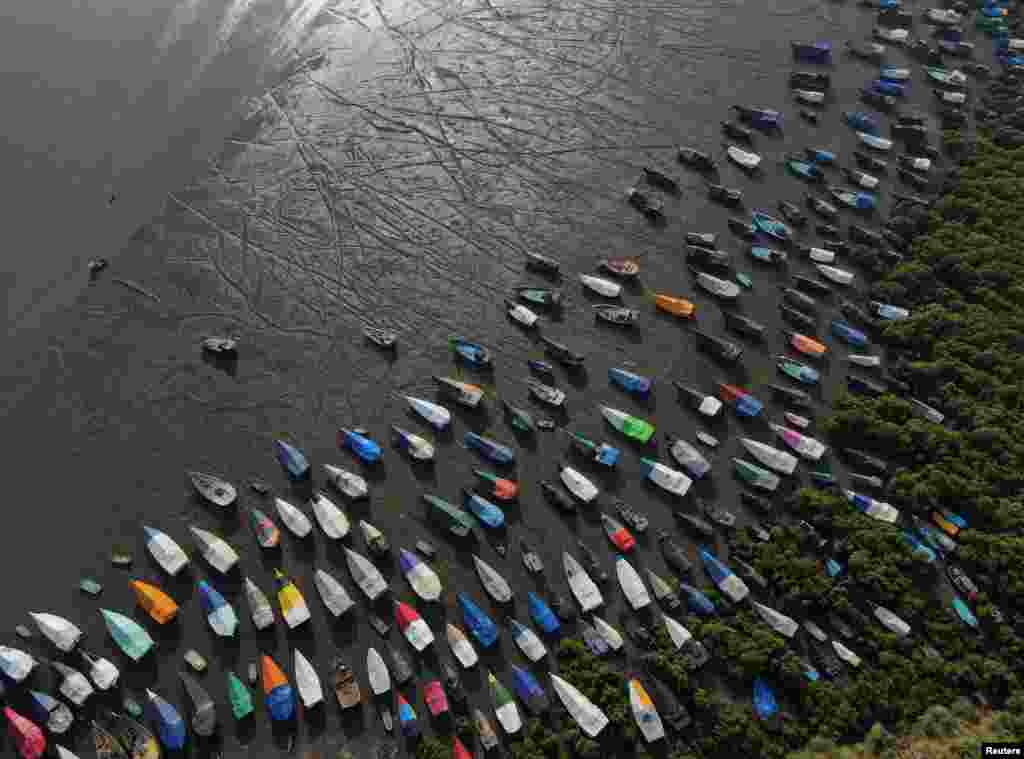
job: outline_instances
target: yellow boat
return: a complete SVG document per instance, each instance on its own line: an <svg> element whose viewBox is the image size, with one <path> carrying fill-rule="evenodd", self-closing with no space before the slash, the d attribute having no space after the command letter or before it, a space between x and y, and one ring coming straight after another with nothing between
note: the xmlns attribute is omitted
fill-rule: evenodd
<svg viewBox="0 0 1024 759"><path fill-rule="evenodd" d="M164 624L174 619L178 609L176 602L168 595L155 586L140 580L132 580L131 585L136 595L138 604L159 624Z"/></svg>
<svg viewBox="0 0 1024 759"><path fill-rule="evenodd" d="M279 584L278 598L283 616L289 628L293 629L309 620L310 614L303 596L293 582L283 575L279 570L275 570L274 575Z"/></svg>
<svg viewBox="0 0 1024 759"><path fill-rule="evenodd" d="M695 313L696 308L693 303L685 299L660 293L655 293L655 304L658 309L681 317L692 317Z"/></svg>

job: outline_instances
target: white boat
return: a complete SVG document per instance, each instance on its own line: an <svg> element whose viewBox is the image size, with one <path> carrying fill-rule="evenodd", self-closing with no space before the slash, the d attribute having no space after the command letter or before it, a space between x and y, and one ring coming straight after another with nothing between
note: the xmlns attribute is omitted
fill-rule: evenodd
<svg viewBox="0 0 1024 759"><path fill-rule="evenodd" d="M881 356L858 354L851 354L847 356L847 360L852 364L866 368L873 368L881 366Z"/></svg>
<svg viewBox="0 0 1024 759"><path fill-rule="evenodd" d="M351 609L354 605L354 601L340 581L335 577L322 569L317 569L314 576L314 583L324 604L334 617L339 617Z"/></svg>
<svg viewBox="0 0 1024 759"><path fill-rule="evenodd" d="M304 513L292 504L280 498L275 498L275 503L277 511L282 521L289 530L295 535L300 538L308 536L312 530L312 523Z"/></svg>
<svg viewBox="0 0 1024 759"><path fill-rule="evenodd" d="M745 170L753 170L757 168L762 160L761 156L753 152L745 150L735 145L728 145L726 148L726 153L729 159Z"/></svg>
<svg viewBox="0 0 1024 759"><path fill-rule="evenodd" d="M671 585L652 570L648 568L647 573L654 597L660 602L675 593Z"/></svg>
<svg viewBox="0 0 1024 759"><path fill-rule="evenodd" d="M311 499L311 503L314 515L321 528L329 538L337 540L346 537L350 530L350 521L344 512L321 492L316 492Z"/></svg>
<svg viewBox="0 0 1024 759"><path fill-rule="evenodd" d="M368 678L371 690L375 696L381 696L387 693L391 690L391 680L389 671L384 660L374 647L370 647L367 652L366 663Z"/></svg>
<svg viewBox="0 0 1024 759"><path fill-rule="evenodd" d="M579 277L583 286L602 296L610 298L617 298L621 293L621 285L606 279L591 275L581 274Z"/></svg>
<svg viewBox="0 0 1024 759"><path fill-rule="evenodd" d="M874 31L875 36L882 40L898 44L904 44L909 38L910 30L901 28L892 28L881 26L876 26Z"/></svg>
<svg viewBox="0 0 1024 759"><path fill-rule="evenodd" d="M640 576L624 557L618 556L616 560L616 573L623 592L633 610L638 610L651 604L651 598Z"/></svg>
<svg viewBox="0 0 1024 759"><path fill-rule="evenodd" d="M816 439L779 424L770 424L772 430L793 450L806 459L817 461L827 450L827 446Z"/></svg>
<svg viewBox="0 0 1024 759"><path fill-rule="evenodd" d="M716 296L728 299L735 299L741 292L739 285L733 282L719 278L705 272L696 272L696 282L707 291Z"/></svg>
<svg viewBox="0 0 1024 759"><path fill-rule="evenodd" d="M910 69L905 67L890 66L881 67L880 75L883 79L895 82L906 81L910 80L912 73Z"/></svg>
<svg viewBox="0 0 1024 759"><path fill-rule="evenodd" d="M52 666L62 679L58 689L60 694L67 698L73 705L82 706L94 692L94 688L86 677L80 672L60 662L54 661Z"/></svg>
<svg viewBox="0 0 1024 759"><path fill-rule="evenodd" d="M55 750L57 755L57 759L80 759L80 757L61 745L55 745Z"/></svg>
<svg viewBox="0 0 1024 759"><path fill-rule="evenodd" d="M506 603L511 600L513 593L509 584L500 573L477 556L473 555L474 566L484 588L491 597L499 603Z"/></svg>
<svg viewBox="0 0 1024 759"><path fill-rule="evenodd" d="M603 604L603 597L597 585L579 563L569 553L563 552L563 565L571 591L585 613L599 607Z"/></svg>
<svg viewBox="0 0 1024 759"><path fill-rule="evenodd" d="M513 632L513 637L516 643L524 655L532 662L537 662L544 658L547 654L547 650L540 638L529 628L513 619L508 620Z"/></svg>
<svg viewBox="0 0 1024 759"><path fill-rule="evenodd" d="M851 504L868 516L880 521L893 524L899 520L899 510L890 504L855 492L847 489L844 493Z"/></svg>
<svg viewBox="0 0 1024 759"><path fill-rule="evenodd" d="M263 630L273 625L275 621L273 609L269 599L263 592L250 578L245 577L245 593L252 620L257 630Z"/></svg>
<svg viewBox="0 0 1024 759"><path fill-rule="evenodd" d="M879 151L888 151L892 149L893 145L893 141L886 138L859 131L857 131L856 136L865 145Z"/></svg>
<svg viewBox="0 0 1024 759"><path fill-rule="evenodd" d="M711 469L711 465L705 457L691 444L680 438L676 438L669 447L669 452L678 463L685 468L692 477L698 479L702 477Z"/></svg>
<svg viewBox="0 0 1024 759"><path fill-rule="evenodd" d="M400 549L399 554L400 568L408 582L417 596L426 601L436 601L444 589L439 577L428 565L411 552L405 549Z"/></svg>
<svg viewBox="0 0 1024 759"><path fill-rule="evenodd" d="M875 616L881 624L894 633L901 637L905 636L910 633L911 629L909 624L889 609L881 606L875 606L873 612Z"/></svg>
<svg viewBox="0 0 1024 759"><path fill-rule="evenodd" d="M581 501L588 503L594 500L599 493L598 489L591 481L578 471L568 466L563 466L560 471L559 475L561 480L568 490Z"/></svg>
<svg viewBox="0 0 1024 759"><path fill-rule="evenodd" d="M791 618L775 610L756 601L752 601L752 606L757 613L767 625L777 632L788 638L792 638L799 628L798 623Z"/></svg>
<svg viewBox="0 0 1024 759"><path fill-rule="evenodd" d="M332 465L324 465L325 470L328 480L337 490L350 499L358 499L368 497L368 486L364 478L356 474Z"/></svg>
<svg viewBox="0 0 1024 759"><path fill-rule="evenodd" d="M194 471L188 471L188 477L199 494L209 502L220 507L228 507L237 499L237 492L233 485L219 477L212 475Z"/></svg>
<svg viewBox="0 0 1024 759"><path fill-rule="evenodd" d="M681 497L686 495L692 484L692 480L683 473L655 461L642 458L642 463L647 479L669 492Z"/></svg>
<svg viewBox="0 0 1024 759"><path fill-rule="evenodd" d="M610 721L601 709L594 704L575 687L554 673L550 673L550 677L555 691L570 715L585 734L592 738L597 736Z"/></svg>
<svg viewBox="0 0 1024 759"><path fill-rule="evenodd" d="M785 420L794 426L803 429L808 428L811 424L811 419L807 417L796 414L797 413L786 411L783 415Z"/></svg>
<svg viewBox="0 0 1024 759"><path fill-rule="evenodd" d="M748 438L741 438L741 443L751 456L764 465L778 472L789 475L794 472L798 462L797 458L784 451Z"/></svg>
<svg viewBox="0 0 1024 759"><path fill-rule="evenodd" d="M537 314L522 304L510 303L507 308L507 312L510 318L516 322L524 326L529 328L534 326L540 317Z"/></svg>
<svg viewBox="0 0 1024 759"><path fill-rule="evenodd" d="M688 642L694 638L688 629L675 619L667 615L663 615L663 620L671 640L677 650L680 650Z"/></svg>
<svg viewBox="0 0 1024 759"><path fill-rule="evenodd" d="M967 92L957 92L945 90L935 90L936 94L940 101L946 103L957 105L964 104L967 100Z"/></svg>
<svg viewBox="0 0 1024 759"><path fill-rule="evenodd" d="M110 661L103 657L93 657L80 650L83 660L89 665L90 669L89 675L97 688L101 691L106 691L116 686L120 675L119 669Z"/></svg>
<svg viewBox="0 0 1024 759"><path fill-rule="evenodd" d="M835 252L827 249L816 247L808 247L806 250L809 258L816 263L831 264L836 260L836 256Z"/></svg>
<svg viewBox="0 0 1024 759"><path fill-rule="evenodd" d="M665 738L665 731L661 718L650 697L638 679L634 678L628 682L630 705L635 720L646 741L651 743Z"/></svg>
<svg viewBox="0 0 1024 759"><path fill-rule="evenodd" d="M794 89L793 92L796 99L800 102L807 104L817 105L821 104L825 101L826 93L819 91L808 90L802 89Z"/></svg>
<svg viewBox="0 0 1024 759"><path fill-rule="evenodd" d="M225 541L211 532L191 525L189 529L192 534L203 557L208 563L222 573L227 573L239 562L239 554Z"/></svg>
<svg viewBox="0 0 1024 759"><path fill-rule="evenodd" d="M511 735L516 733L522 728L522 721L521 716L515 701L510 694L505 698L495 699L495 713L497 720L507 734ZM495 687L498 683L497 678L490 672L488 672L488 683L493 694L495 691Z"/></svg>
<svg viewBox="0 0 1024 759"><path fill-rule="evenodd" d="M963 19L962 15L953 9L935 8L930 8L925 11L925 19L934 23L944 25L955 25L960 23Z"/></svg>
<svg viewBox="0 0 1024 759"><path fill-rule="evenodd" d="M831 643L838 657L850 665L855 668L859 667L862 661L860 657L836 639L832 639Z"/></svg>
<svg viewBox="0 0 1024 759"><path fill-rule="evenodd" d="M936 424L941 424L944 420L944 415L933 407L917 399L912 398L908 400L911 405L912 413L919 417Z"/></svg>
<svg viewBox="0 0 1024 759"><path fill-rule="evenodd" d="M375 600L388 590L388 583L375 565L362 555L346 547L345 551L347 565L354 581L371 601Z"/></svg>
<svg viewBox="0 0 1024 759"><path fill-rule="evenodd" d="M904 159L907 166L913 170L920 172L928 172L932 165L931 159L924 157L908 156Z"/></svg>
<svg viewBox="0 0 1024 759"><path fill-rule="evenodd" d="M23 681L33 670L38 662L31 655L23 651L5 646L0 646L0 671L11 680L17 683Z"/></svg>
<svg viewBox="0 0 1024 759"><path fill-rule="evenodd" d="M855 275L851 272L840 268L817 263L816 267L823 277L838 284L845 285L849 285L853 280Z"/></svg>
<svg viewBox="0 0 1024 759"><path fill-rule="evenodd" d="M392 428L400 442L400 446L413 460L420 461L430 461L434 459L435 453L435 447L430 441L419 435L398 426L392 424Z"/></svg>
<svg viewBox="0 0 1024 759"><path fill-rule="evenodd" d="M474 666L478 661L478 655L469 639L459 628L449 622L446 626L446 633L447 641L455 657L464 668L468 669Z"/></svg>
<svg viewBox="0 0 1024 759"><path fill-rule="evenodd" d="M323 702L323 692L321 683L315 669L305 656L296 648L294 652L294 664L296 685L303 704L307 709Z"/></svg>
<svg viewBox="0 0 1024 759"><path fill-rule="evenodd" d="M73 650L83 635L82 630L65 618L47 613L30 613L29 615L35 623L41 634L49 640L56 648L65 653Z"/></svg>
<svg viewBox="0 0 1024 759"><path fill-rule="evenodd" d="M364 543L372 550L381 553L388 551L388 542L382 531L370 523L364 520L360 520L358 524L364 539Z"/></svg>
<svg viewBox="0 0 1024 759"><path fill-rule="evenodd" d="M803 625L806 631L813 637L820 642L825 642L828 640L828 636L815 622L808 620L803 623Z"/></svg>
<svg viewBox="0 0 1024 759"><path fill-rule="evenodd" d="M403 396L406 401L412 410L437 429L443 429L447 427L451 420L451 414L445 407L427 400L410 396Z"/></svg>
<svg viewBox="0 0 1024 759"><path fill-rule="evenodd" d="M597 616L592 616L592 622L599 635L607 642L610 649L614 651L620 650L624 644L624 639L620 632L605 620Z"/></svg>
<svg viewBox="0 0 1024 759"><path fill-rule="evenodd" d="M189 563L189 558L182 548L166 534L154 528L147 526L143 526L145 536L146 548L161 567L169 574L174 576Z"/></svg>

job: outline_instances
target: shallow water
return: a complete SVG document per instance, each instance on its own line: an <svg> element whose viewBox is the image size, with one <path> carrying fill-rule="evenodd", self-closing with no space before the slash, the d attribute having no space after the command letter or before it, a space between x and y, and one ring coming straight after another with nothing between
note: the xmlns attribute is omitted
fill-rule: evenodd
<svg viewBox="0 0 1024 759"><path fill-rule="evenodd" d="M437 544L448 591L463 590L491 609L471 567L474 551L509 577L518 592L514 616L526 622L525 593L536 584L522 570L517 539L527 537L543 555L549 588L568 595L559 555L582 536L612 570L612 556L593 507L564 520L542 499L536 481L555 477L558 460L575 460L559 432L518 440L501 416L499 398L548 414L525 398L526 358L542 356L535 338L508 322L501 302L514 285L546 281L523 270L523 251L540 251L562 260L567 303L561 314L543 314L540 331L588 355L587 371L574 378L559 370L557 383L569 393L568 411L555 422L625 450L615 475L594 474L605 504L620 497L652 520L633 562L669 577L653 537L660 528L674 530L670 502L639 479L640 454L669 459L661 435L711 430L724 444L710 453L715 474L694 491L742 515L730 462L742 435L773 443L765 422L741 424L731 416L707 428L675 399L674 378L712 391L718 379L750 386L771 417L782 414L765 385L778 380L772 356L783 351L776 286L785 275L752 261L724 225L731 212L707 202L702 178L675 163L675 145L700 147L718 156L723 184L744 189L748 209L774 210L777 199L800 200L805 190L780 164L784 154L810 145L850 153L856 140L840 119L873 69L837 53L831 102L817 128L800 122L786 86L791 39L850 39L869 33L872 15L851 4L723 2L486 2L311 4L265 8L237 3L210 23L200 7L182 3L158 40L170 51L198 27L214 42L240 28L270 29L266 19L290 18L295 32L256 34L224 76L233 93L247 92L240 125L199 176L173 184L144 180L149 159L171 167L156 177L176 178L193 149L138 158L140 194L163 199L163 211L139 229L106 271L66 309L50 309L39 332L23 326L4 385L10 491L3 557L8 577L47 558L45 571L9 592L3 613L9 628L27 609L49 609L87 623L90 648L110 651L94 602L73 589L80 574L94 575L106 585L102 606L134 608L128 577L154 579L186 607L177 628L161 632L160 656L125 673L133 689L157 681L162 693L181 696L173 677L181 654L192 646L212 660L205 684L223 704L225 668L241 673L260 650L269 650L290 673L290 644L298 645L327 679L329 662L339 654L354 667L365 690L365 648L380 643L363 604L342 623L329 623L311 582L316 566L329 567L356 596L340 548L322 538L283 538L284 551L261 554L244 519L249 505L274 511L244 485L259 476L286 495L291 489L273 458L272 439L282 436L303 448L322 484L322 463L361 469L334 441L338 426L363 426L384 445L393 422L430 436L397 395L434 396L430 374L459 375L488 389L487 410L475 413L454 408L454 432L439 437L437 466L416 469L387 445L383 463L369 471L371 499L348 509L384 529L396 548L425 538ZM310 630L256 637L246 619L240 644L213 640L188 579L168 582L145 555L139 527L145 522L164 529L188 548L187 524L212 527L241 550L244 570L269 593L275 566L296 577L314 612ZM458 547L425 521L421 492L458 500L480 460L459 443L468 429L516 446L522 497L507 513L508 530ZM695 286L684 264L683 231L713 231L756 285L741 295L739 311L769 326L762 344L747 342L742 367L720 367L695 349L692 326L726 336L718 304ZM596 324L576 277L616 254L641 260L640 280L625 287L622 302L643 312L639 327L629 332ZM784 135L755 138L765 168L753 179L723 161L719 123L734 102L781 108L787 117ZM332 702L299 723L319 749L370 749L384 736L372 709L342 717ZM668 224L654 228L623 200L645 164L678 177L682 195L665 198ZM239 509L218 514L195 499L182 472L191 468L223 474L240 487ZM658 448L636 449L604 425L596 409L602 402L650 419L658 426ZM446 344L452 334L479 340L495 350L496 371L488 377L455 366ZM190 57L198 93L189 135L227 122L203 84L203 68L220 64ZM615 365L655 377L655 396L641 404L608 385L605 374ZM197 344L207 334L237 334L242 345L237 363L206 361ZM699 305L695 325L654 312L653 291L685 296ZM262 708L247 727L227 726L226 748L269 746ZM822 414L842 382L845 347L828 337L833 353L814 412ZM438 636L437 654L449 660L442 619L462 620L450 597L437 609L420 609ZM381 353L360 337L363 323L387 326L400 334L396 353ZM284 59L304 60L255 94L240 79ZM86 232L83 261L135 215L125 212L119 222ZM137 563L128 573L108 567L105 554L115 542L132 547ZM507 632L481 665L503 671L502 656L519 657ZM210 580L247 616L239 578ZM394 562L387 564L396 598L412 597ZM619 624L619 590L609 587L607 620ZM479 670L463 674L467 689L486 695ZM438 672L436 657L425 658L418 681ZM839 298L820 308L823 336ZM424 725L431 721L417 688L414 704ZM211 576L197 556L192 580ZM73 201L60 196L54 206L60 218ZM72 239L74 223L47 231ZM493 549L498 540L511 546L504 560ZM389 642L409 650L394 629ZM921 102L929 88L914 81ZM789 270L811 273L799 260Z"/></svg>

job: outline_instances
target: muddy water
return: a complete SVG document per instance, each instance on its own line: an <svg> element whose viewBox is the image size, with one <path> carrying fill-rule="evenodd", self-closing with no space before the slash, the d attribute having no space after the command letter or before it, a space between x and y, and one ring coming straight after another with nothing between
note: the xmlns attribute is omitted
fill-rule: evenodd
<svg viewBox="0 0 1024 759"><path fill-rule="evenodd" d="M323 463L362 469L334 440L338 426L363 426L385 446L384 462L363 472L371 482L372 498L348 509L383 529L397 548L425 538L437 544L448 591L463 590L491 609L471 567L474 552L506 574L518 591L513 616L526 622L525 593L537 585L523 571L517 541L527 538L545 558L547 590L568 595L559 556L582 537L612 570L613 558L594 509L563 519L542 500L537 483L573 457L556 431L517 439L499 411L502 398L548 415L525 398L526 358L542 356L536 338L508 322L501 302L514 285L546 282L523 269L523 252L536 249L563 261L565 309L542 317L540 331L588 355L586 373L557 376L570 399L557 425L621 445L625 452L615 474L592 472L606 505L620 497L652 520L634 562L668 577L652 534L674 527L670 502L639 479L640 455L667 457L661 432L687 437L705 428L724 442L711 456L715 474L693 490L748 519L729 465L743 435L772 442L765 421L741 425L731 416L707 428L676 400L672 379L711 389L719 379L745 384L766 403L769 418L782 413L765 386L776 379L773 356L783 348L776 302L784 274L754 264L725 227L730 212L708 203L702 178L674 163L674 146L693 145L721 156L719 122L735 102L781 108L787 116L783 135L755 138L764 171L750 179L720 159L722 183L745 190L748 208L773 209L778 199L800 200L806 189L782 170L781 157L809 145L849 153L856 145L840 117L873 69L837 54L832 101L817 128L800 122L786 86L790 39L847 39L868 34L873 19L852 4L723 2L579 2L347 4L320 8L297 54L306 62L243 102L240 126L196 180L145 189L164 198L162 211L134 235L110 268L69 307L51 313L5 378L11 492L3 553L7 575L47 562L33 582L10 590L4 612L8 625L34 607L66 614L88 626L90 647L110 652L94 602L73 589L81 573L104 582L103 607L131 609L130 576L159 580L184 607L178 627L160 632L159 656L125 673L130 690L152 685L181 700L173 674L190 646L210 657L209 689L223 702L225 669L241 672L263 650L291 668L291 645L299 646L327 678L335 655L353 664L365 689L365 648L383 643L368 623L365 603L341 623L330 623L312 585L313 570L324 566L349 583L342 550L319 535L302 541L285 535L281 552L261 553L244 521L247 507L273 508L244 485L259 476L287 497L292 490L273 459L272 440L284 436L306 451L321 485ZM303 632L255 636L246 621L239 644L215 641L202 618L193 582L212 573L197 557L191 578L169 583L144 553L139 527L143 522L165 529L187 546L189 523L216 529L241 551L243 571L270 592L274 567L283 567L306 593L315 617ZM685 296L698 303L697 327L724 336L720 306L696 288L684 264L683 231L715 231L756 284L739 299L741 312L769 326L763 344L747 343L742 367L721 367L696 351L691 324L653 312L653 291ZM460 445L468 429L516 446L522 498L507 511L508 529L456 546L426 520L420 493L432 492L457 502L481 460ZM406 412L400 393L434 397L430 374L461 376L488 389L486 411L455 411L454 432L439 437L437 466L420 470L385 445L393 422L430 434ZM599 326L575 277L613 254L639 258L643 271L620 300L643 313L639 327L628 332ZM341 744L366 754L385 737L372 709L344 717L332 704L300 720L301 741L332 752ZM676 175L683 193L665 199L668 224L654 228L623 200L645 164ZM240 486L239 508L217 513L194 498L182 474L187 467L221 473ZM603 424L596 406L607 403L655 422L658 446L636 449ZM437 654L422 660L414 706L432 730L419 689L450 655L442 639L445 619L462 622L451 593L438 609L420 608L438 636ZM479 375L455 365L446 344L452 334L475 338L495 351L494 374ZM225 749L273 750L262 709L249 726L225 729ZM642 404L607 385L613 365L654 377L655 395ZM236 334L243 342L238 362L205 362L196 345L207 334ZM815 413L839 390L846 349L835 341ZM394 328L401 342L393 354L378 352L360 337L364 323ZM105 554L115 542L132 547L137 563L129 574L106 566ZM505 628L498 649L484 655L484 666L506 673L505 658L521 659ZM210 578L246 614L238 576ZM264 39L245 53L256 68L279 48ZM609 586L607 619L617 624L623 607L618 589ZM412 598L393 561L387 563L396 598ZM481 671L464 672L465 687L485 700ZM193 130L225 118L204 108ZM836 299L821 307L823 335ZM409 651L394 629L388 643ZM922 104L928 88L914 82Z"/></svg>

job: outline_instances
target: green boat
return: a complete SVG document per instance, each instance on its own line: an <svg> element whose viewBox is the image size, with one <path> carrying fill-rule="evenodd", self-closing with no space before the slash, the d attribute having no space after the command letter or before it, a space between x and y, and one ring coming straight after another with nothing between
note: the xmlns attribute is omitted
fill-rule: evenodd
<svg viewBox="0 0 1024 759"><path fill-rule="evenodd" d="M753 286L753 282L752 278L748 275L738 271L735 275L737 282L745 288L750 290Z"/></svg>
<svg viewBox="0 0 1024 759"><path fill-rule="evenodd" d="M233 715L236 720L241 720L250 714L254 711L254 707L250 691L245 685L234 673L229 671L227 674L227 685L228 695Z"/></svg>
<svg viewBox="0 0 1024 759"><path fill-rule="evenodd" d="M136 662L152 649L155 643L146 630L131 619L121 614L101 608L101 613L112 638L124 654Z"/></svg>
<svg viewBox="0 0 1024 759"><path fill-rule="evenodd" d="M1008 30L1008 27L1004 18L1000 17L989 17L985 15L979 10L975 22L976 29L987 32L993 32L997 31Z"/></svg>
<svg viewBox="0 0 1024 759"><path fill-rule="evenodd" d="M558 290L553 290L545 288L519 287L516 291L519 298L527 302L543 306L557 306L561 301L561 292Z"/></svg>
<svg viewBox="0 0 1024 759"><path fill-rule="evenodd" d="M603 443L597 443L577 433L567 430L562 431L570 438L572 445L584 455L589 457L598 463L611 467L615 465L620 454L619 450L610 445Z"/></svg>
<svg viewBox="0 0 1024 759"><path fill-rule="evenodd" d="M750 486L772 491L778 487L780 481L778 476L767 470L741 459L735 458L733 460L736 473L739 478Z"/></svg>
<svg viewBox="0 0 1024 759"><path fill-rule="evenodd" d="M469 513L434 495L425 494L421 497L430 506L432 514L453 534L459 537L464 537L470 534L475 523L474 519Z"/></svg>
<svg viewBox="0 0 1024 759"><path fill-rule="evenodd" d="M536 426L532 417L529 413L522 409L514 406L503 400L503 406L505 411L509 418L510 423L513 428L518 431L531 433L536 431Z"/></svg>
<svg viewBox="0 0 1024 759"><path fill-rule="evenodd" d="M655 427L645 420L629 415L622 411L601 405L601 413L611 426L618 430L626 437L644 444L648 443L655 431Z"/></svg>

